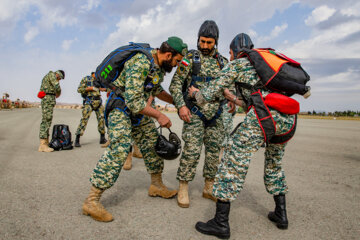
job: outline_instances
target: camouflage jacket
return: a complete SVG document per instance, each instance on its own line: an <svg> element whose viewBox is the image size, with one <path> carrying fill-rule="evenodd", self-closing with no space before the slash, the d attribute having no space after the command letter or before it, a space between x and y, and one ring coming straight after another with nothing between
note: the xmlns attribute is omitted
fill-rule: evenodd
<svg viewBox="0 0 360 240"><path fill-rule="evenodd" d="M119 76L113 83L116 87L125 87L125 91L123 94L127 107L135 114L139 112L145 108L147 101L151 95L155 96L164 90L160 85L163 81L165 73L156 63L155 66L155 71L150 75L151 64L149 60L143 53L138 53L135 55L124 64L124 67ZM144 83L149 76L154 87L149 91L145 90ZM157 53L155 49L151 51L153 55Z"/></svg>
<svg viewBox="0 0 360 240"><path fill-rule="evenodd" d="M93 87L94 85L94 78L90 76L87 76L83 78L82 79L77 90L78 92L79 93L83 95L81 96L85 96L92 97L101 96L100 91L101 90L91 91L86 92L85 88L86 89L88 87Z"/></svg>
<svg viewBox="0 0 360 240"><path fill-rule="evenodd" d="M196 94L196 100L199 105L207 104L206 102L213 100L219 92L222 92L224 88L227 88L235 83L244 83L249 84L253 86L260 80L257 74L255 69L247 58L241 58L230 62L222 69L213 85L207 87L202 89L199 94ZM295 115L289 115L281 113L269 107L269 109L276 124L276 134L281 134L289 130L293 125ZM243 98L244 97L249 102L252 91L244 88L240 89ZM270 92L265 89L261 89L261 93L265 98Z"/></svg>
<svg viewBox="0 0 360 240"><path fill-rule="evenodd" d="M56 80L56 76L55 72L50 71L42 80L40 91L43 91L48 94L60 94L61 92L59 81Z"/></svg>
<svg viewBox="0 0 360 240"><path fill-rule="evenodd" d="M186 90L190 85L192 80L193 66L193 55L192 51L190 51L184 58L180 65L178 66L177 70L172 79L169 90L174 100L174 104L178 110L183 106L185 106L185 102L183 96L183 86L186 80L187 84ZM212 57L219 53L215 48L210 55L204 55L199 51L200 56L201 68L198 77L208 77L215 78L217 73L221 70L220 65L216 57ZM207 119L211 119L215 114L219 107L220 99L223 99L222 94L218 94L218 99L215 100L215 98L210 102L203 105L200 110L205 116ZM208 84L212 85L215 80L214 78L207 83L203 80L204 81L196 81L197 88L201 89ZM229 60L221 56L223 62L225 66Z"/></svg>
<svg viewBox="0 0 360 240"><path fill-rule="evenodd" d="M217 95L220 91L221 93L224 88L228 88L236 82L249 84L253 86L260 80L257 74L255 69L247 58L241 58L230 62L224 67L217 77L217 79L214 84L208 87L201 90L201 94L196 96L196 100L200 106L208 101L212 101ZM253 91L244 88L240 90L242 95L248 102ZM261 94L265 97L269 92L264 89L261 89Z"/></svg>

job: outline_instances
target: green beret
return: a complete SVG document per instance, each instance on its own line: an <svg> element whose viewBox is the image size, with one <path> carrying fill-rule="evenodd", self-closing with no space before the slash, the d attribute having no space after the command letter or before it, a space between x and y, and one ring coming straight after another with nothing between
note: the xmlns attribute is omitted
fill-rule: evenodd
<svg viewBox="0 0 360 240"><path fill-rule="evenodd" d="M166 41L169 45L171 47L177 52L182 55L185 56L187 52L187 44L182 41L183 40L175 36L171 36L173 37L169 37L167 41Z"/></svg>

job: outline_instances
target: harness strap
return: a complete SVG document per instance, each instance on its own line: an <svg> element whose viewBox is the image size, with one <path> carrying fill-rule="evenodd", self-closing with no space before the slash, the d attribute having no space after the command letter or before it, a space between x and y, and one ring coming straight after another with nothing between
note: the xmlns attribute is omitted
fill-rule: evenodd
<svg viewBox="0 0 360 240"><path fill-rule="evenodd" d="M145 115L139 114L134 115L126 105L125 102L124 98L120 95L118 95L113 92L111 92L108 99L106 103L104 115L105 123L108 128L108 116L113 109L117 109L125 113L126 116L130 117L132 125L134 126L138 126Z"/></svg>

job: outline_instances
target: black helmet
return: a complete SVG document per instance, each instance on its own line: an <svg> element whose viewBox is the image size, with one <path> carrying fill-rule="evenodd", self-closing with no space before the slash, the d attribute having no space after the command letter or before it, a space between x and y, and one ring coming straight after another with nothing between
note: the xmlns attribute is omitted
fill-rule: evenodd
<svg viewBox="0 0 360 240"><path fill-rule="evenodd" d="M62 149L62 145L59 139L55 138L54 140L54 138L50 141L49 146L51 148L52 148L57 151Z"/></svg>
<svg viewBox="0 0 360 240"><path fill-rule="evenodd" d="M233 51L234 55L235 59L240 51L241 53L241 49L245 48L250 49L251 49L255 46L254 45L251 40L251 39L248 35L244 33L241 33L235 36L230 45L230 49Z"/></svg>
<svg viewBox="0 0 360 240"><path fill-rule="evenodd" d="M160 135L159 135L155 146L155 150L158 156L167 160L172 160L176 158L180 155L181 151L181 141L175 133L173 132L168 128L170 132L168 141L162 134L162 128L160 127L159 126L160 130Z"/></svg>
<svg viewBox="0 0 360 240"><path fill-rule="evenodd" d="M203 37L214 38L215 40L216 46L219 36L219 30L217 24L212 20L206 20L201 26L198 33L198 41L201 35Z"/></svg>

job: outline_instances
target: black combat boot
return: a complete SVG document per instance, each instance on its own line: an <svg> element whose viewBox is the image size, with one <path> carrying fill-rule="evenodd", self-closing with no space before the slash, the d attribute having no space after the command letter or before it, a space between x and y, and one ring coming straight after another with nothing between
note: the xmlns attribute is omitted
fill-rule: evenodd
<svg viewBox="0 0 360 240"><path fill-rule="evenodd" d="M75 143L75 147L81 147L80 142L80 135L76 135Z"/></svg>
<svg viewBox="0 0 360 240"><path fill-rule="evenodd" d="M274 212L269 212L268 217L271 221L276 223L276 226L280 229L287 229L288 227L288 222L286 210L286 206L285 195L279 194L281 195L274 195L274 200L276 205L275 210Z"/></svg>
<svg viewBox="0 0 360 240"><path fill-rule="evenodd" d="M101 134L100 139L100 144L105 144L107 141L105 137L105 134Z"/></svg>
<svg viewBox="0 0 360 240"><path fill-rule="evenodd" d="M196 230L204 234L211 235L213 235L217 237L222 239L226 239L230 238L230 229L229 222L230 202L225 202L221 201L218 199L216 203L216 213L214 218L210 220L206 223L202 222L197 222L196 227L195 225Z"/></svg>

